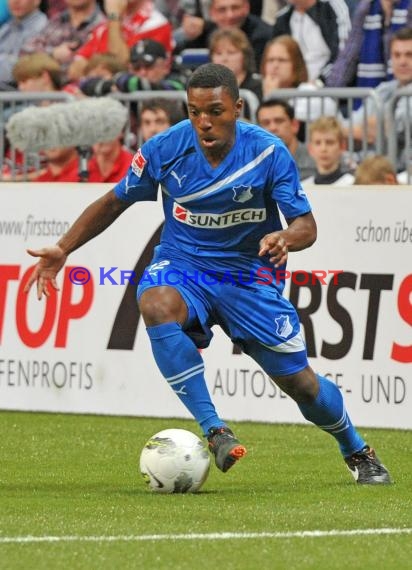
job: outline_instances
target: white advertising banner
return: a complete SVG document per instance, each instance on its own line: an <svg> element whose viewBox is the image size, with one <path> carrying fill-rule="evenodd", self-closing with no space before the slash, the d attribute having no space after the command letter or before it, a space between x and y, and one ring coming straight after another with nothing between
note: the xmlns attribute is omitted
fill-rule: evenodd
<svg viewBox="0 0 412 570"><path fill-rule="evenodd" d="M106 185L35 185L1 183L0 188L0 409L177 417L189 417L188 413L161 377L152 358L149 341L135 301L135 281L150 259L153 246L157 243L162 216L160 203L145 203L131 207L104 233L72 254L58 278L60 291L51 294L47 301L38 301L34 289L27 295L23 290L35 261L25 251L54 243L87 205L111 187ZM354 423L361 426L412 428L412 188L318 188L308 190L318 224L318 241L308 250L290 254L285 292L298 309L312 367L335 382L341 388ZM251 359L238 351L218 328L210 347L203 351L209 388L220 414L227 419L275 422L304 422L295 403L277 388Z"/></svg>

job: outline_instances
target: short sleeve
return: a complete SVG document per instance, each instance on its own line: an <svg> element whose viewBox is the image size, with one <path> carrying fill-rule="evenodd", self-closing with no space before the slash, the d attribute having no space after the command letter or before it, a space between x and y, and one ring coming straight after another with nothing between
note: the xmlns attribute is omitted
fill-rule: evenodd
<svg viewBox="0 0 412 570"><path fill-rule="evenodd" d="M307 213L311 211L311 207L305 192L302 188L298 169L294 159L288 150L284 145L276 145L274 153L273 170L273 183L271 195L278 205L282 213L286 219L291 219Z"/></svg>
<svg viewBox="0 0 412 570"><path fill-rule="evenodd" d="M157 201L159 183L155 174L156 170L156 158L155 153L151 153L151 145L145 143L142 148L139 148L133 158L127 173L123 178L114 188L114 192L119 199L129 202L144 201Z"/></svg>

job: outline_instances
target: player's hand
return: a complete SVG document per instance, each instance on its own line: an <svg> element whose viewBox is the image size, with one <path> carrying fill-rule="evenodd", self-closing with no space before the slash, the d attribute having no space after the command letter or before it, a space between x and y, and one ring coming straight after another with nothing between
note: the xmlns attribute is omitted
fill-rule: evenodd
<svg viewBox="0 0 412 570"><path fill-rule="evenodd" d="M264 236L260 242L259 256L270 255L270 262L274 264L275 268L286 263L288 256L288 248L287 243L281 232L274 232Z"/></svg>
<svg viewBox="0 0 412 570"><path fill-rule="evenodd" d="M35 267L24 289L24 292L28 292L33 284L33 283L37 282L37 296L39 300L41 300L43 293L47 298L50 294L48 287L49 283L55 290L59 290L56 280L57 273L64 266L67 256L59 246L53 246L37 250L27 249L27 252L34 257L40 257L39 261Z"/></svg>

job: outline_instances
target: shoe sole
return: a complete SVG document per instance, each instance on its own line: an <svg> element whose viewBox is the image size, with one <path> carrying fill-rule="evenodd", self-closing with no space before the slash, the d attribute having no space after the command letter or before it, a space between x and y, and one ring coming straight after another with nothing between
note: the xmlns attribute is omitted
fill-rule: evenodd
<svg viewBox="0 0 412 570"><path fill-rule="evenodd" d="M386 476L381 476L383 477L366 480L357 480L357 484L360 485L388 485L392 484L392 482L390 478Z"/></svg>

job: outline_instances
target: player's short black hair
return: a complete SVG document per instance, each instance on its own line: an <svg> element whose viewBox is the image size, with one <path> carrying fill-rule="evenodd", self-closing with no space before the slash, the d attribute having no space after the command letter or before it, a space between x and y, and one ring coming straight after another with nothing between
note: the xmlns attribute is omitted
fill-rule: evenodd
<svg viewBox="0 0 412 570"><path fill-rule="evenodd" d="M202 65L193 72L188 81L187 90L194 88L212 88L223 87L229 94L235 102L239 99L239 89L236 78L232 71L225 66L213 63L209 63Z"/></svg>

